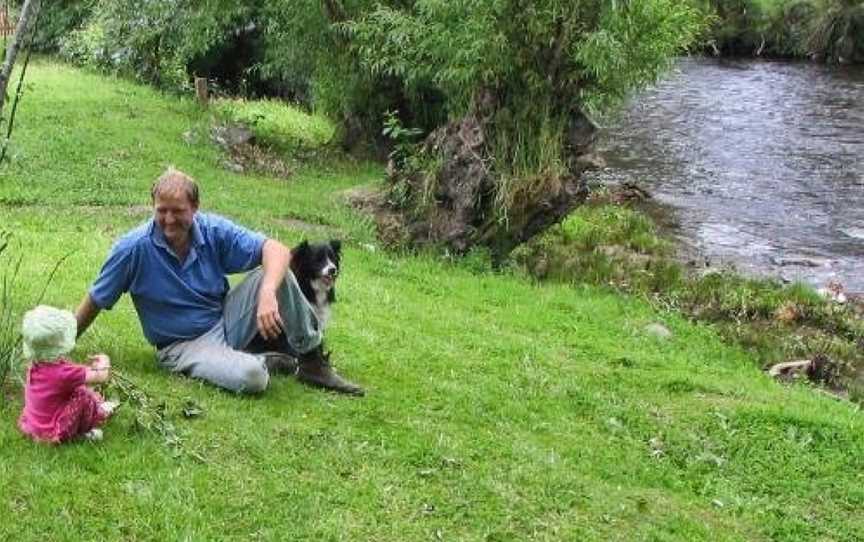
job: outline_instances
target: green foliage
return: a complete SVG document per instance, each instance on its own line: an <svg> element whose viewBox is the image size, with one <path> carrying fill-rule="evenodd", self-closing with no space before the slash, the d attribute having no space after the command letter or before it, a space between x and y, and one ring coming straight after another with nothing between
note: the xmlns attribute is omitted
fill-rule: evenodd
<svg viewBox="0 0 864 542"><path fill-rule="evenodd" d="M399 178L389 184L387 198L389 204L396 208L407 210L414 213L421 213L428 209L434 201L434 192L437 187L437 174L441 165L441 157L436 154L423 152L423 146L419 139L423 132L421 129L405 127L395 111L387 111L385 115L382 133L389 141L390 151L388 155L388 170L392 172L399 171ZM418 176L422 181L419 185L419 190L412 190L407 180L413 176Z"/></svg>
<svg viewBox="0 0 864 542"><path fill-rule="evenodd" d="M362 71L380 81L396 81L404 88L403 97L411 111L417 108L411 101L425 89L434 88L442 97L447 116L452 119L475 114L486 142L481 153L491 158L488 168L494 187L478 205L478 215L493 217L503 232L509 228L513 216L519 216L545 195L559 193L561 185L572 177L576 148L586 142L572 139L571 128L587 113L614 106L634 89L655 80L671 58L693 42L704 24L700 12L690 3L677 0L647 0L639 2L541 0L527 4L503 0L421 0L405 3L378 3L337 24ZM416 202L426 203L429 198L410 196ZM397 178L396 192L404 191Z"/></svg>
<svg viewBox="0 0 864 542"><path fill-rule="evenodd" d="M52 24L58 27L58 37L46 41L46 47L55 42L62 57L80 64L87 64L122 73L169 90L189 90L192 73L207 76L212 70L218 73L226 71L241 81L221 81L251 94L263 88L279 95L308 100L312 85L312 75L320 63L337 63L338 54L327 28L327 21L317 1L307 0L292 2L277 0L235 2L226 0L181 2L177 0L120 0L108 2L92 1L63 7L52 18ZM242 38L249 58L239 58L235 48Z"/></svg>
<svg viewBox="0 0 864 542"><path fill-rule="evenodd" d="M496 112L491 150L496 170L500 173L495 195L495 211L504 221L511 209L521 201L531 201L535 194L547 191L554 193L561 178L569 173L566 157L565 138L568 120L552 114L548 107L538 111L536 107L525 109L503 108Z"/></svg>
<svg viewBox="0 0 864 542"><path fill-rule="evenodd" d="M395 166L401 169L409 158L416 154L416 148L419 136L422 134L422 130L415 128L404 127L396 112L394 111L389 111L385 113L384 126L382 134L390 140L393 148L389 155Z"/></svg>
<svg viewBox="0 0 864 542"><path fill-rule="evenodd" d="M822 3L825 7L823 12L815 19L808 43L810 51L815 55L830 61L864 63L864 3L860 0L832 0Z"/></svg>
<svg viewBox="0 0 864 542"><path fill-rule="evenodd" d="M58 41L58 52L61 57L70 62L77 65L105 66L109 64L111 60L107 53L105 30L98 21L94 21L72 31Z"/></svg>
<svg viewBox="0 0 864 542"><path fill-rule="evenodd" d="M340 88L329 88L327 74L332 70L347 76L350 71L343 68L344 60L319 0L263 0L260 4L260 14L257 20L262 38L261 48L262 52L261 61L250 69L256 70L264 80L284 81L299 94L307 97L306 101L325 113L342 110L330 104L339 100ZM340 89L343 96L351 87Z"/></svg>
<svg viewBox="0 0 864 542"><path fill-rule="evenodd" d="M40 11L37 32L33 44L34 50L52 53L58 50L62 42L69 32L81 28L99 4L101 0L56 0L49 2L42 2L42 7Z"/></svg>
<svg viewBox="0 0 864 542"><path fill-rule="evenodd" d="M541 113L539 125L548 117L554 120L583 105L593 108L614 104L635 87L653 81L673 55L692 43L701 27L699 11L685 1L649 0L639 2L542 0L526 6L516 2L499 0L465 0L453 1L421 0L405 6L379 4L352 20L341 23L340 27L350 38L351 46L365 69L375 76L397 78L409 89L432 84L444 94L451 117L466 114L483 88L499 92L503 107L517 113ZM515 124L504 130L509 134L518 133Z"/></svg>
<svg viewBox="0 0 864 542"><path fill-rule="evenodd" d="M205 54L211 49L231 39L232 33L253 19L256 12L256 4L252 2L207 1L183 2L176 0L119 0L108 2L97 2L84 23L75 28L67 28L68 36L61 40L59 48L61 55L75 62L88 63L134 76L141 80L165 88L177 90L190 88L188 69L193 60Z"/></svg>
<svg viewBox="0 0 864 542"><path fill-rule="evenodd" d="M706 8L717 13L710 31L710 38L715 47L722 52L729 54L752 54L764 48L765 35L771 25L771 16L775 10L779 13L779 7L781 3L774 0L707 0Z"/></svg>
<svg viewBox="0 0 864 542"><path fill-rule="evenodd" d="M332 125L324 117L311 115L283 102L271 100L218 99L212 102L211 107L219 117L232 122L239 122L251 128L255 134L257 142L271 148L284 152L289 152L300 147L319 147L331 140L334 130Z"/></svg>
<svg viewBox="0 0 864 542"><path fill-rule="evenodd" d="M598 25L571 46L571 53L582 66L582 78L590 82L581 92L581 96L590 110L596 110L614 105L632 90L655 80L675 54L682 52L694 43L702 30L704 21L695 7L685 2L670 0L647 0L638 2L629 2L622 6L617 2L609 2L601 12Z"/></svg>
<svg viewBox="0 0 864 542"><path fill-rule="evenodd" d="M781 14L772 16L765 34L767 54L780 57L787 56L802 58L810 56L813 50L811 46L813 22L818 16L818 9L813 0L798 0L785 3Z"/></svg>
<svg viewBox="0 0 864 542"><path fill-rule="evenodd" d="M641 213L620 206L592 203L578 208L561 223L536 239L514 251L513 257L517 263L538 277L569 281L582 281L593 284L620 287L629 292L647 294L667 290L682 280L682 271L677 264L666 259L672 255L672 245L660 238L653 223Z"/></svg>
<svg viewBox="0 0 864 542"><path fill-rule="evenodd" d="M725 54L742 55L764 54L772 56L823 59L830 62L864 62L864 4L859 0L707 0L705 8L717 14L709 36L719 51Z"/></svg>
<svg viewBox="0 0 864 542"><path fill-rule="evenodd" d="M569 216L560 226L560 235L564 242L574 245L580 250L589 251L603 245L617 245L642 254L663 255L671 255L672 248L669 243L660 238L652 221L642 214L621 206L605 205L590 205Z"/></svg>
<svg viewBox="0 0 864 542"><path fill-rule="evenodd" d="M516 93L511 99L514 110L522 111L532 104L563 106L563 102L579 98L596 105L613 103L635 87L654 80L672 56L692 43L701 26L697 10L685 2L662 0L623 3L612 1L562 2L558 0L543 0L527 6L501 0L444 2L431 0L414 2L409 8L379 4L367 13L340 26L352 39L352 45L364 68L374 75L399 78L408 88L430 83L444 92L452 115L464 114L472 104L478 90L485 88L504 89Z"/></svg>

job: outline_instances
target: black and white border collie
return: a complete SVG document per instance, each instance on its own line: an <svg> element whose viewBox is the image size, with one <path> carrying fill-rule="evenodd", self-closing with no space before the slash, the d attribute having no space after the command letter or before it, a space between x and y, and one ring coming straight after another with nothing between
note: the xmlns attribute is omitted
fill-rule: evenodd
<svg viewBox="0 0 864 542"><path fill-rule="evenodd" d="M291 258L290 267L304 295L313 307L319 322L320 330L324 330L330 318L330 304L335 302L335 284L340 272L341 248L341 240L332 240L326 243L319 243L311 244L305 240L291 250Z"/></svg>

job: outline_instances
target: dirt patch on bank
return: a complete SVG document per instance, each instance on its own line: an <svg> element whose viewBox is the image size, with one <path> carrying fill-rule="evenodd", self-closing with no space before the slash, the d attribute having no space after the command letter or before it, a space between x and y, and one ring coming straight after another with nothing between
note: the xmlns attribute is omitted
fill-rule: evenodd
<svg viewBox="0 0 864 542"><path fill-rule="evenodd" d="M404 244L407 240L407 226L402 215L391 211L386 204L387 192L373 187L365 186L350 189L339 193L338 197L348 205L369 216L373 219L376 225L376 236L384 246L395 247Z"/></svg>

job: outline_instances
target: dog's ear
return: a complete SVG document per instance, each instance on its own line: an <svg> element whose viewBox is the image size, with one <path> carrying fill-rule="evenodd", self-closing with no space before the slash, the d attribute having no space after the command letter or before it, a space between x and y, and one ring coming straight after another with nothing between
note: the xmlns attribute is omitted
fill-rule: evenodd
<svg viewBox="0 0 864 542"><path fill-rule="evenodd" d="M296 257L306 252L309 248L309 244L307 240L303 240L300 244L296 246L291 250L292 256Z"/></svg>
<svg viewBox="0 0 864 542"><path fill-rule="evenodd" d="M334 252L337 256L341 255L341 240L334 239L330 241L330 245Z"/></svg>

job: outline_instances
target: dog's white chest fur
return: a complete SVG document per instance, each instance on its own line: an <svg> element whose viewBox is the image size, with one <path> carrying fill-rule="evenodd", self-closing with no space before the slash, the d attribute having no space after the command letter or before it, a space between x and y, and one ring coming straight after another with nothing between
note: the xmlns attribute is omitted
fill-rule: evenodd
<svg viewBox="0 0 864 542"><path fill-rule="evenodd" d="M323 331L326 327L329 321L331 314L330 304L328 298L329 287L320 279L311 280L312 287L315 293L315 301L313 304L313 308L318 320L320 328Z"/></svg>

